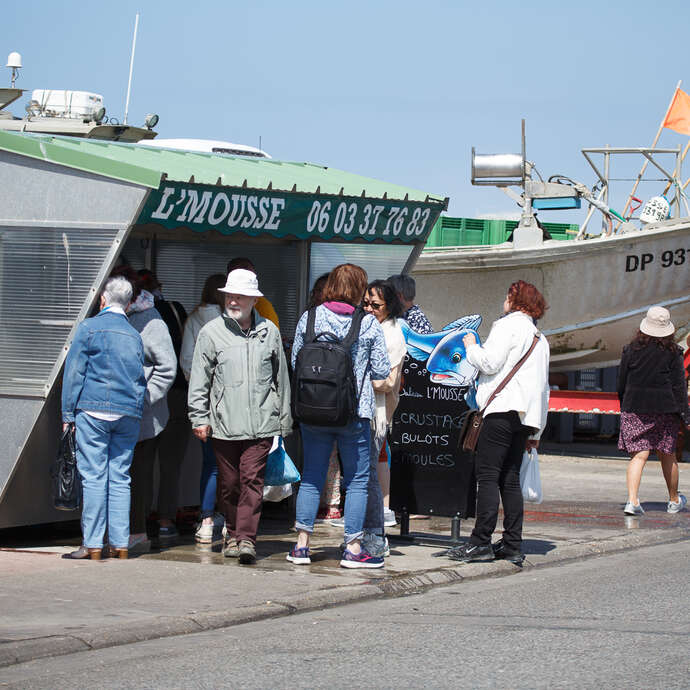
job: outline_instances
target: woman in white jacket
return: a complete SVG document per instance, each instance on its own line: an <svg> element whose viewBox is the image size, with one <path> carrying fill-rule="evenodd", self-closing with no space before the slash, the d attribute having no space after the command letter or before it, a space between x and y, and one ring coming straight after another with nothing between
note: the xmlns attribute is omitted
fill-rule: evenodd
<svg viewBox="0 0 690 690"><path fill-rule="evenodd" d="M224 296L218 289L225 286L226 278L225 274L213 274L206 279L202 292L200 304L192 311L185 322L183 340L180 355L180 366L187 381L189 381L195 345L199 332L205 324L221 315L222 311ZM201 543L213 543L214 524L213 520L216 497L217 469L215 456L211 442L201 442L203 459L200 483L201 521L195 533L195 540Z"/></svg>
<svg viewBox="0 0 690 690"><path fill-rule="evenodd" d="M537 330L536 323L547 307L544 297L533 285L520 280L510 286L503 306L505 315L495 322L484 345L480 346L471 334L463 339L468 361L480 370L476 400L480 409L484 409L484 420L478 441L475 457L475 471L478 484L476 522L468 543L449 552L448 557L462 562L489 561L499 557L520 565L524 559L522 552L523 501L519 476L524 451L538 446L540 436L546 424L549 396L548 376L549 362L549 346L545 337ZM539 337L537 344L527 359L506 386L485 409L490 396L532 345L536 333ZM491 537L497 524L499 493L504 509L503 538L492 546Z"/></svg>

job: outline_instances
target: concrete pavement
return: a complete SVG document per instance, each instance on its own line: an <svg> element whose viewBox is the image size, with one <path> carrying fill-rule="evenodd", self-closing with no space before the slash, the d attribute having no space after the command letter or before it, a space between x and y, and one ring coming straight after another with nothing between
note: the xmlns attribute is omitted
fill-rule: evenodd
<svg viewBox="0 0 690 690"><path fill-rule="evenodd" d="M42 539L35 531L22 543L5 541L0 531L0 666L45 657L218 628L351 602L421 591L432 586L520 572L517 567L504 562L461 564L432 556L440 549L394 542L385 569L371 571L347 570L338 567L341 531L329 525L318 525L313 542L315 555L312 566L294 566L284 559L295 538L286 521L264 520L260 531L257 566L243 567L219 554L219 546L202 549L192 543L191 535L178 546L125 561L81 562L60 559L60 555L78 543L79 537ZM690 513L667 515L665 487L658 462L650 462L644 475L641 496L646 516L630 518L621 513L625 497L625 460L541 455L541 471L546 501L539 506L527 505L524 530L525 569L552 566L568 561L667 542L686 540L690 534ZM411 521L412 532L450 533L449 519ZM690 465L681 464L681 488L690 482ZM463 521L460 531L464 538L471 532L472 521Z"/></svg>

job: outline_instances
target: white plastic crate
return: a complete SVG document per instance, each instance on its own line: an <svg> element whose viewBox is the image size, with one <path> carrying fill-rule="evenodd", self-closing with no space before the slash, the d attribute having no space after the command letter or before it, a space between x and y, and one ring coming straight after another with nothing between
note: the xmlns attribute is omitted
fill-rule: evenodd
<svg viewBox="0 0 690 690"><path fill-rule="evenodd" d="M82 91L37 89L32 92L31 100L37 102L43 115L61 117L81 119L91 117L97 110L103 106L103 97L98 94Z"/></svg>

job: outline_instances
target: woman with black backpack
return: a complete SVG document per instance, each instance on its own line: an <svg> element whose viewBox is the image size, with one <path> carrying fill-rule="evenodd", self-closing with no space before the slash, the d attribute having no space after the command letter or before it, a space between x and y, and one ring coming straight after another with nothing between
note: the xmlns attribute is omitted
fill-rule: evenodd
<svg viewBox="0 0 690 690"><path fill-rule="evenodd" d="M287 556L287 560L299 565L312 563L309 544L327 471L333 443L337 442L342 463L346 489L345 514L345 548L340 565L347 568L381 568L384 558L371 556L361 546L366 505L370 462L371 422L375 414L375 401L371 380L385 380L391 371L382 328L372 315L363 313L360 307L367 285L367 274L361 267L351 264L341 264L330 273L322 294L323 304L303 314L298 323L292 348L293 378L293 414L300 423L304 452L304 467L296 507L297 543Z"/></svg>

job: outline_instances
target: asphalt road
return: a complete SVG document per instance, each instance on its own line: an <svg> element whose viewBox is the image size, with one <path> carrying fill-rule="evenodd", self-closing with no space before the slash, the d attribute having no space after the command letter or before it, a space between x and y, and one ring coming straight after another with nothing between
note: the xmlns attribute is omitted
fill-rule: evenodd
<svg viewBox="0 0 690 690"><path fill-rule="evenodd" d="M690 544L684 542L642 549L497 579L466 582L403 598L379 600L214 631L29 662L0 670L0 687L23 688L257 688L570 688L687 688L690 684L687 570L690 566Z"/></svg>

